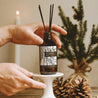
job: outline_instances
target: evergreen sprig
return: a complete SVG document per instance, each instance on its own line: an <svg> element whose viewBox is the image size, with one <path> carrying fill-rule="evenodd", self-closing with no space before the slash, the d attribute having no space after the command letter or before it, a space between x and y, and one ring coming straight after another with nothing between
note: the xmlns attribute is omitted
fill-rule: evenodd
<svg viewBox="0 0 98 98"><path fill-rule="evenodd" d="M87 62L87 63L91 63L92 62L96 59L98 59L98 25L97 28L94 24L92 27L90 42L87 51L86 49L84 41L85 36L87 32L87 20L84 20L84 12L82 0L79 0L78 4L78 8L73 7L75 6L72 7L75 13L73 16L74 19L77 20L77 24L72 23L72 22L69 17L66 16L63 11L60 5L58 8L59 10L59 15L61 19L63 24L62 28L66 30L69 33L65 36L66 35L61 35L60 33L60 38L62 42L62 46L60 50L61 52L62 53L58 55L58 58L66 58L72 62L73 62L74 59L77 59L77 63L79 64L81 62L82 58L85 58Z"/></svg>

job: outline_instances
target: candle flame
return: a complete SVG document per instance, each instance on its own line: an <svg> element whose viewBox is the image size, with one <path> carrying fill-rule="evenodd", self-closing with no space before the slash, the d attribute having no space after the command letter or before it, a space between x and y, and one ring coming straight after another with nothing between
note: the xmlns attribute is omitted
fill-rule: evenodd
<svg viewBox="0 0 98 98"><path fill-rule="evenodd" d="M16 14L16 15L20 15L20 13L17 9Z"/></svg>

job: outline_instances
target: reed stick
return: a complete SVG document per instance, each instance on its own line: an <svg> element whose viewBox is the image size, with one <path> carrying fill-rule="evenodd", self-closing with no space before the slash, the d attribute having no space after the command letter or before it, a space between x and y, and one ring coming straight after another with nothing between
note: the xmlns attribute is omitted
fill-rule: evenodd
<svg viewBox="0 0 98 98"><path fill-rule="evenodd" d="M39 4L39 10L41 17L43 25L45 32L47 32L47 30L46 30L44 21L41 9L41 6Z"/></svg>

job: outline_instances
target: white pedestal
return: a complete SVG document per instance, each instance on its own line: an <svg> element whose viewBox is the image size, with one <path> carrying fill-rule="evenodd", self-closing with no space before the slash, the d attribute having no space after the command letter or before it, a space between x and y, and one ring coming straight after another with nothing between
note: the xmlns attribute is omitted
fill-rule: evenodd
<svg viewBox="0 0 98 98"><path fill-rule="evenodd" d="M44 75L38 74L34 74L35 77L39 77L42 81L43 79L43 82L48 86L44 89L44 93L43 96L40 98L56 98L54 95L53 91L53 87L52 84L54 79L58 77L65 75L62 73L57 72L56 74L52 75Z"/></svg>

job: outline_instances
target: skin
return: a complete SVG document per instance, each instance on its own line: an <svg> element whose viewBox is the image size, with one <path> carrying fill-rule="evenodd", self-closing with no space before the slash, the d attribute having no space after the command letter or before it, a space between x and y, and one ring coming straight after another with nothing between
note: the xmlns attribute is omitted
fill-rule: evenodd
<svg viewBox="0 0 98 98"><path fill-rule="evenodd" d="M45 88L46 86L46 85L40 82L36 81L30 78L33 76L33 73L32 73L21 67L15 64L11 63L0 63L0 92L5 95L8 96L14 95L15 94L27 88L39 88L37 89ZM42 24L38 23L34 23L34 24L21 25L15 26L17 25L11 25L0 27L0 46L2 46L9 42L15 43L16 44L33 45L39 45L43 43L43 39L44 29ZM58 49L62 48L61 47L61 43L58 37L53 31L60 33L64 35L68 34L67 33L67 32L58 26L54 24L52 26L52 37L57 46ZM45 26L48 32L49 27L50 26L46 25Z"/></svg>

